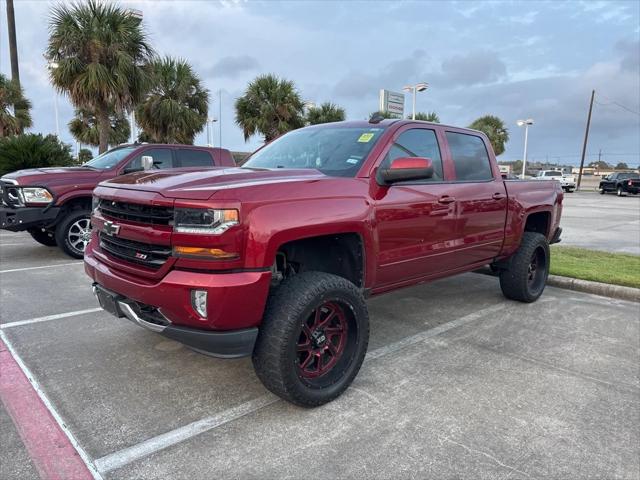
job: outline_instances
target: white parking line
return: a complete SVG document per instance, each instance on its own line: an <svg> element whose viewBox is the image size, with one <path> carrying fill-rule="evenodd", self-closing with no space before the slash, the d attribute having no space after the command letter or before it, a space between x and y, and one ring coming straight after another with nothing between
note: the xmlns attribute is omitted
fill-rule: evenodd
<svg viewBox="0 0 640 480"><path fill-rule="evenodd" d="M92 308L88 309L50 315L31 319L0 324L0 329L6 329L19 326L43 322L65 318L102 311L102 308Z"/></svg>
<svg viewBox="0 0 640 480"><path fill-rule="evenodd" d="M0 273L9 273L23 271L33 270L40 269L53 268L66 266L73 265L81 265L84 263L81 261L74 262L64 263L58 264L41 266L10 269L4 270L0 270Z"/></svg>
<svg viewBox="0 0 640 480"><path fill-rule="evenodd" d="M94 462L99 472L103 474L122 467L142 458L211 430L247 415L279 401L279 397L269 393L260 397L214 415L149 439L135 445L102 457ZM445 332L507 308L511 304L504 302L480 310L429 330L411 336L372 351L367 354L365 361L370 361L403 349Z"/></svg>
<svg viewBox="0 0 640 480"><path fill-rule="evenodd" d="M1 329L0 332L0 337L13 357L13 358L29 381L36 392L61 429L67 437L80 456L95 480L104 480L98 471L88 455L80 445L77 440L53 405L44 391L30 370L22 360L15 350L12 344Z"/></svg>
<svg viewBox="0 0 640 480"><path fill-rule="evenodd" d="M10 246L24 246L24 243L0 243L0 249L1 247Z"/></svg>

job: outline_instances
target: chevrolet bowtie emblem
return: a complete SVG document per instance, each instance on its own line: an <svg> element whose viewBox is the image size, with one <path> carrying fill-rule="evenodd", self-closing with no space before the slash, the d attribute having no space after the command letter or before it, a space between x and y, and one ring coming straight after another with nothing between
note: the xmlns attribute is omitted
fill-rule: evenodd
<svg viewBox="0 0 640 480"><path fill-rule="evenodd" d="M110 236L113 236L118 234L120 229L120 226L115 224L114 223L110 221L106 221L103 226L103 227L102 231L106 234Z"/></svg>

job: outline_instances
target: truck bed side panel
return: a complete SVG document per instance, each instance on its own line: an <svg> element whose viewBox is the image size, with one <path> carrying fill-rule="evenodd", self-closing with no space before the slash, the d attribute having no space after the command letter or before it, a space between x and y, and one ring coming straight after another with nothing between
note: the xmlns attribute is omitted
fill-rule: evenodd
<svg viewBox="0 0 640 480"><path fill-rule="evenodd" d="M563 193L559 183L554 181L539 181L505 180L505 185L508 196L508 208L505 229L505 240L500 257L510 256L518 247L525 227L527 217L533 213L546 212L550 214L549 228L547 229L546 236L550 240L559 224L562 208Z"/></svg>

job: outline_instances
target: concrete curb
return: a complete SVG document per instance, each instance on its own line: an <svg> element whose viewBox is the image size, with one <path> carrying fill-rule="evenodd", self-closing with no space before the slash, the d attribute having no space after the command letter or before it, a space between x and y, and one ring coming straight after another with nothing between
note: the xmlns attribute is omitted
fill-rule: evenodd
<svg viewBox="0 0 640 480"><path fill-rule="evenodd" d="M640 289L636 288L609 284L566 277L555 275L549 275L547 285L587 293L614 298L636 302L640 302Z"/></svg>
<svg viewBox="0 0 640 480"><path fill-rule="evenodd" d="M581 292L640 303L640 289L631 287L621 286L567 277L555 275L548 275L547 285L560 288ZM496 276L488 267L474 271L477 273Z"/></svg>

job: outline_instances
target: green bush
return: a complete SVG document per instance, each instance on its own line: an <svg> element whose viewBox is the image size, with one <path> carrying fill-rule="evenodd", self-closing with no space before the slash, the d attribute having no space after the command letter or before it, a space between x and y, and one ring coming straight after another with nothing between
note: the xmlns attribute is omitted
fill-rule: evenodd
<svg viewBox="0 0 640 480"><path fill-rule="evenodd" d="M41 134L26 134L22 135L0 138L0 175L22 169L57 166L66 166L73 165L74 160L71 154L71 146L61 142L53 135L42 136Z"/></svg>
<svg viewBox="0 0 640 480"><path fill-rule="evenodd" d="M78 161L79 164L83 164L89 161L93 158L93 154L91 150L85 148L81 148L79 152L79 156Z"/></svg>

